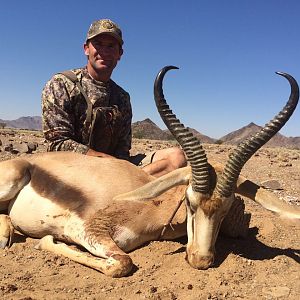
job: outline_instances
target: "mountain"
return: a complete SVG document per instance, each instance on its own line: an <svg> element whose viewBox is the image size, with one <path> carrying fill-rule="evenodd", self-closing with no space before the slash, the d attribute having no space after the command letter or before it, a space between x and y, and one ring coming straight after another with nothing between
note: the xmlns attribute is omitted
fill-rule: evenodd
<svg viewBox="0 0 300 300"><path fill-rule="evenodd" d="M195 129L188 127L189 131L193 133L202 143L206 143L211 144L222 142L226 144L236 145L243 141L247 138L257 133L262 127L255 124L256 123L251 122L251 123L243 127L224 136L218 140L202 134ZM136 122L132 124L133 137L137 138L141 138L163 140L168 140L173 138L169 130L162 130L153 122L148 118L144 120ZM296 148L300 148L300 137L287 137L279 133L278 133L265 145L268 147L281 147Z"/></svg>
<svg viewBox="0 0 300 300"><path fill-rule="evenodd" d="M39 116L28 116L26 117L21 117L15 120L1 120L0 118L0 123L5 123L6 125L6 127L15 128L26 129L37 130L41 130L42 128L42 124L41 117Z"/></svg>
<svg viewBox="0 0 300 300"><path fill-rule="evenodd" d="M244 140L251 135L252 135L259 131L262 127L252 122L247 125L222 137L218 140L215 139L202 134L195 129L191 128L188 128L201 142L210 144L222 142L226 144L236 145ZM160 140L169 140L174 139L169 130L162 130L153 122L148 118L142 121L138 121L132 124L132 132L134 138L140 138ZM15 120L0 120L0 129L1 127L1 123L5 123L6 127L36 130L41 130L42 126L41 116L28 116L26 117L21 117ZM300 137L287 137L279 133L278 133L265 145L269 147L279 147L300 148Z"/></svg>
<svg viewBox="0 0 300 300"><path fill-rule="evenodd" d="M195 136L203 143L214 144L217 140L208 136L202 134L196 130L192 128L188 127L186 128L188 128L190 132L192 132L194 136Z"/></svg>
<svg viewBox="0 0 300 300"><path fill-rule="evenodd" d="M142 121L138 121L132 124L132 130L134 139L135 138L142 138L160 140L167 140L174 139L172 135L168 129L164 130L160 129L153 121L148 118ZM189 131L193 133L201 142L206 143L215 143L216 140L200 133L196 130L188 127Z"/></svg>
<svg viewBox="0 0 300 300"><path fill-rule="evenodd" d="M255 123L252 122L247 125L222 137L221 138L220 140L224 142L226 144L236 145L243 141L251 135L252 135L258 132L262 127L255 124ZM300 146L300 137L287 137L279 133L278 133L265 145L268 147L295 147L299 148Z"/></svg>
<svg viewBox="0 0 300 300"><path fill-rule="evenodd" d="M174 139L169 131L165 131L161 129L152 121L148 118L142 121L138 121L132 124L132 134L134 138L143 138L148 139L163 140L167 140Z"/></svg>

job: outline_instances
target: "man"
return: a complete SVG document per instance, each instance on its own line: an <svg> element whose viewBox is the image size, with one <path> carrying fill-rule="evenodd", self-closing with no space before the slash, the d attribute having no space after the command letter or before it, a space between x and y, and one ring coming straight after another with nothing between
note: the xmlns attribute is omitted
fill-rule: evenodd
<svg viewBox="0 0 300 300"><path fill-rule="evenodd" d="M112 157L128 160L143 167L146 172L155 176L160 176L187 164L183 151L178 148L163 149L147 155L140 155L136 157L130 157L129 151L131 147L131 127L132 113L129 94L114 82L111 77L113 71L123 54L123 44L122 33L117 24L107 19L94 21L90 27L84 45L84 52L87 57L87 66L69 71L56 74L45 86L42 93L42 106L43 130L45 138L49 143L48 151L72 151L99 157Z"/></svg>

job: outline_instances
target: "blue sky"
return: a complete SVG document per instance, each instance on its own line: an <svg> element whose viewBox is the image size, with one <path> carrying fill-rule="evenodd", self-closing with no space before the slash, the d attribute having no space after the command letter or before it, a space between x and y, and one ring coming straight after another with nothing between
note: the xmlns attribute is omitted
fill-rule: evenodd
<svg viewBox="0 0 300 300"><path fill-rule="evenodd" d="M2 40L0 50L1 69L0 74L0 119L12 120L22 116L40 115L41 111L40 104L41 92L47 80L57 72L86 65L86 60L82 48L86 33L91 21L102 18L110 18L119 24L122 29L125 42L123 57L113 75L113 79L130 93L134 114L133 121L143 120L148 117L161 127L165 129L156 110L153 99L153 81L158 71L165 65L175 65L181 69L167 73L164 83L165 96L173 110L185 125L211 137L218 138L251 122L262 125L269 121L283 106L288 98L290 91L289 83L283 78L275 74L275 71L283 71L291 74L300 82L300 0L284 0L184 1L171 0L101 1L68 1L15 0L1 2L0 19L0 35ZM288 136L300 136L300 106L280 133Z"/></svg>

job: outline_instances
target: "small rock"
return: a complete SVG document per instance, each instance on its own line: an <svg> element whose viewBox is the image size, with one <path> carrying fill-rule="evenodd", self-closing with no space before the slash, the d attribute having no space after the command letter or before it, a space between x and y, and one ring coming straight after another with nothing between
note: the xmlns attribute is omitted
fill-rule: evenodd
<svg viewBox="0 0 300 300"><path fill-rule="evenodd" d="M152 293L156 293L157 291L157 287L152 286L150 289L151 294Z"/></svg>
<svg viewBox="0 0 300 300"><path fill-rule="evenodd" d="M4 151L5 151L9 152L13 150L13 146L10 142L9 144L4 145Z"/></svg>
<svg viewBox="0 0 300 300"><path fill-rule="evenodd" d="M293 160L298 160L300 156L296 153L292 153L291 155L290 153L290 159Z"/></svg>
<svg viewBox="0 0 300 300"><path fill-rule="evenodd" d="M27 144L29 152L30 153L31 153L37 149L38 145L37 143L31 143L33 142Z"/></svg>
<svg viewBox="0 0 300 300"><path fill-rule="evenodd" d="M171 300L177 300L177 296L172 292L169 293Z"/></svg>
<svg viewBox="0 0 300 300"><path fill-rule="evenodd" d="M273 287L265 288L263 289L263 293L268 295L272 297L273 298L275 298L284 297L286 300L290 293L290 289L287 287L277 286L279 287Z"/></svg>
<svg viewBox="0 0 300 300"><path fill-rule="evenodd" d="M297 197L286 195L288 196L283 197L283 200L292 205L300 205L300 199Z"/></svg>
<svg viewBox="0 0 300 300"><path fill-rule="evenodd" d="M6 292L11 293L9 292L14 292L18 290L17 286L12 284L8 284L5 289Z"/></svg>
<svg viewBox="0 0 300 300"><path fill-rule="evenodd" d="M282 163L278 165L280 166L278 167L292 167L292 163Z"/></svg>
<svg viewBox="0 0 300 300"><path fill-rule="evenodd" d="M17 153L27 153L29 152L28 145L25 143L14 143L13 146L13 151L17 151Z"/></svg>
<svg viewBox="0 0 300 300"><path fill-rule="evenodd" d="M263 182L262 181L261 186L267 189L276 190L280 190L284 189L282 188L280 183L276 180L268 180Z"/></svg>

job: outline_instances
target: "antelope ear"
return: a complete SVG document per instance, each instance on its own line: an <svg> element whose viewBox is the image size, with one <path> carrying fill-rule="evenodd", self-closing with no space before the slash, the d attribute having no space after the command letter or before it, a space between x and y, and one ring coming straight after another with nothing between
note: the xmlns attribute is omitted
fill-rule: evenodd
<svg viewBox="0 0 300 300"><path fill-rule="evenodd" d="M258 203L266 209L271 211L279 215L280 217L288 219L300 220L300 207L294 205L290 205L276 196L277 195L268 190L241 176L239 176L239 180L238 178L236 193L249 198L254 201Z"/></svg>
<svg viewBox="0 0 300 300"><path fill-rule="evenodd" d="M173 171L167 174L155 179L152 181L137 189L123 194L118 195L112 199L117 201L121 200L140 201L147 200L160 195L172 187L184 184L188 184L190 179L191 171L190 167L183 167L185 168L180 168Z"/></svg>

